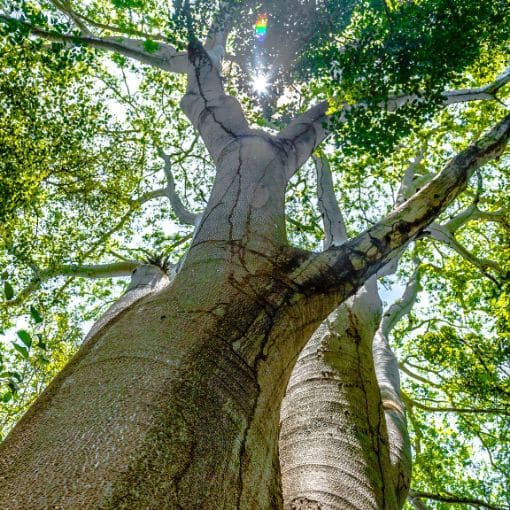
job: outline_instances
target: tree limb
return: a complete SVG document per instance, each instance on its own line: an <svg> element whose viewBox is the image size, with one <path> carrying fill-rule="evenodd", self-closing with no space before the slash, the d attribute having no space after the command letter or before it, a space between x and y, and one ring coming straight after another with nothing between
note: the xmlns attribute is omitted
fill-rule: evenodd
<svg viewBox="0 0 510 510"><path fill-rule="evenodd" d="M326 113L329 108L329 103L325 101L312 107L292 120L290 124L278 134L278 138L290 142L295 156L295 171L306 161L327 135L327 126L331 119ZM442 94L444 106L461 102L485 100L495 100L497 92L510 81L510 66L493 82L483 87L470 89L446 91ZM408 103L424 101L423 97L418 95L404 95L391 97L380 105L389 111L394 111ZM347 119L347 113L351 110L364 105L366 103L359 103L355 105L345 105L334 113L336 120L343 122Z"/></svg>
<svg viewBox="0 0 510 510"><path fill-rule="evenodd" d="M399 365L399 369L403 372L408 376L418 381L431 386L438 388L442 387L438 384L429 380L426 378L410 370L407 367L405 362L400 362Z"/></svg>
<svg viewBox="0 0 510 510"><path fill-rule="evenodd" d="M81 30L83 34L87 36L91 36L92 34L87 26L83 22L81 18L72 8L69 1L65 0L50 0L51 4L52 4L59 10L63 13Z"/></svg>
<svg viewBox="0 0 510 510"><path fill-rule="evenodd" d="M454 495L446 493L442 493L436 494L428 492L410 490L410 498L417 499L426 499L453 504L458 504L471 505L480 508L484 508L490 510L506 510L502 507L496 506L481 500L474 498Z"/></svg>
<svg viewBox="0 0 510 510"><path fill-rule="evenodd" d="M332 292L346 296L350 295L392 258L399 249L413 239L443 211L465 188L472 173L487 162L500 156L504 150L510 137L510 115L508 115L477 142L461 152L451 160L438 175L408 200L371 228L339 247L332 247L319 254L311 254L292 275L295 282L305 294Z"/></svg>
<svg viewBox="0 0 510 510"><path fill-rule="evenodd" d="M323 101L304 112L293 119L288 126L278 133L277 138L282 141L290 147L290 151L294 158L294 164L289 166L289 178L304 164L327 135L326 127L330 118L326 115L329 105L327 101Z"/></svg>
<svg viewBox="0 0 510 510"><path fill-rule="evenodd" d="M424 232L433 239L442 243L450 248L460 255L463 258L472 264L485 274L488 268L492 269L500 274L505 274L505 273L499 264L491 260L483 258L480 258L476 256L458 242L454 236L448 229L436 224L431 224Z"/></svg>
<svg viewBox="0 0 510 510"><path fill-rule="evenodd" d="M196 221L201 215L193 213L187 209L176 192L175 183L172 172L170 156L166 154L160 149L158 149L158 153L164 162L164 169L167 185L164 189L164 194L169 200L174 212L181 223L189 225L195 225Z"/></svg>
<svg viewBox="0 0 510 510"><path fill-rule="evenodd" d="M18 295L15 299L1 303L6 306L15 306L21 304L31 293L35 291L46 281L60 276L77 277L96 279L101 278L124 277L129 275L143 263L135 261L122 261L108 264L62 264L55 267L37 271L35 277Z"/></svg>
<svg viewBox="0 0 510 510"><path fill-rule="evenodd" d="M409 496L408 495L408 500L415 510L427 510L427 508L423 502L417 498L416 498Z"/></svg>
<svg viewBox="0 0 510 510"><path fill-rule="evenodd" d="M26 29L32 34L48 40L67 43L77 45L84 45L99 49L115 52L136 60L148 65L154 66L166 71L177 73L185 73L188 66L186 52L177 52L172 46L162 42L158 42L158 48L154 51L150 52L144 49L145 41L140 39L133 39L125 37L108 37L102 38L89 35L84 35L64 34L48 31L19 20L5 16L0 14L0 20L7 23L20 25Z"/></svg>
<svg viewBox="0 0 510 510"><path fill-rule="evenodd" d="M423 147L412 162L406 169L398 192L396 201L395 205L399 205L405 202L416 190L415 182L416 180L415 178L416 170L423 159L425 153L425 149Z"/></svg>
<svg viewBox="0 0 510 510"><path fill-rule="evenodd" d="M442 95L442 104L445 106L459 103L484 100L493 100L497 99L496 95L498 91L510 81L510 66L491 83L481 87L466 89L445 91ZM408 103L423 101L423 97L415 94L390 97L384 104L388 111L394 111Z"/></svg>
<svg viewBox="0 0 510 510"><path fill-rule="evenodd" d="M317 188L318 204L323 221L325 238L323 242L324 250L332 246L339 246L347 241L347 234L344 220L335 195L330 167L327 157L323 155L321 157L313 156L317 174Z"/></svg>
<svg viewBox="0 0 510 510"><path fill-rule="evenodd" d="M391 331L399 320L410 312L416 300L418 292L420 289L419 279L420 281L420 269L418 266L411 276L407 284L402 297L390 306L383 316L380 328L382 335L388 337Z"/></svg>
<svg viewBox="0 0 510 510"><path fill-rule="evenodd" d="M225 93L219 69L223 55L221 46L217 46L208 52L199 41L193 39L188 46L189 63L187 69L188 82L186 93L181 101L181 107L195 128L199 131L200 135L213 159L217 164L225 147L240 136L249 133L249 127L239 102L233 97Z"/></svg>
<svg viewBox="0 0 510 510"><path fill-rule="evenodd" d="M403 393L403 397L408 407L415 407L424 411L438 413L448 413L471 414L495 414L499 415L510 416L510 411L503 408L490 408L486 409L478 408L469 408L457 407L456 405L445 407L436 407L427 405L412 399Z"/></svg>

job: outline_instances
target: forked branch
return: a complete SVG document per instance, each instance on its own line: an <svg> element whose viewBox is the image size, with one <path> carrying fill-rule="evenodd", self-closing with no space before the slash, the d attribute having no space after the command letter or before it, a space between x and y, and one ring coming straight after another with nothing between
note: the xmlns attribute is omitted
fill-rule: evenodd
<svg viewBox="0 0 510 510"><path fill-rule="evenodd" d="M169 200L174 212L181 223L189 225L195 225L196 222L200 215L189 211L183 203L176 191L175 185L175 181L173 176L172 167L170 156L166 154L160 149L158 149L158 154L164 162L164 169L167 185L165 189L164 188L165 195Z"/></svg>
<svg viewBox="0 0 510 510"><path fill-rule="evenodd" d="M219 45L207 51L198 40L192 39L188 48L189 62L187 70L188 81L186 93L181 101L182 109L199 133L213 159L217 164L225 147L239 136L245 134L250 130L239 101L225 93L220 72L220 66L223 56L222 52L223 48Z"/></svg>

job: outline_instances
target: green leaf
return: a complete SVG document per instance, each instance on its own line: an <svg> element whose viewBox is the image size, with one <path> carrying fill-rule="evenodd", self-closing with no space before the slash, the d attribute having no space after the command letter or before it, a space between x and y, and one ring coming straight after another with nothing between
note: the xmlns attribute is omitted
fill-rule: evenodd
<svg viewBox="0 0 510 510"><path fill-rule="evenodd" d="M6 378L13 378L20 382L22 381L22 376L18 372L12 371L7 371L0 374L0 377L5 379Z"/></svg>
<svg viewBox="0 0 510 510"><path fill-rule="evenodd" d="M158 43L157 43L152 40L148 39L143 42L143 49L149 53L155 53L159 48L160 47Z"/></svg>
<svg viewBox="0 0 510 510"><path fill-rule="evenodd" d="M14 343L13 346L22 356L24 359L28 359L29 357L29 353L27 348L21 345Z"/></svg>
<svg viewBox="0 0 510 510"><path fill-rule="evenodd" d="M4 283L4 293L7 300L11 300L14 296L14 290L10 283L6 281Z"/></svg>
<svg viewBox="0 0 510 510"><path fill-rule="evenodd" d="M16 332L18 336L25 345L29 348L32 346L32 339L30 335L27 331L23 330L20 330Z"/></svg>
<svg viewBox="0 0 510 510"><path fill-rule="evenodd" d="M1 401L5 403L9 402L12 398L13 396L11 392L10 391L6 391L1 397Z"/></svg>
<svg viewBox="0 0 510 510"><path fill-rule="evenodd" d="M42 317L36 308L32 306L30 306L30 314L36 323L40 323L43 321Z"/></svg>
<svg viewBox="0 0 510 510"><path fill-rule="evenodd" d="M18 393L19 389L19 388L15 382L13 381L9 381L7 384L8 388L9 388L12 395L16 395Z"/></svg>

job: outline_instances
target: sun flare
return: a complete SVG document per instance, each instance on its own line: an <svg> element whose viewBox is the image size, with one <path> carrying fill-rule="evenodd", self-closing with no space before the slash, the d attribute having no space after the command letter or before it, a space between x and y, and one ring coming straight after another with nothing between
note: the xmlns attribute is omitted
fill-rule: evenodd
<svg viewBox="0 0 510 510"><path fill-rule="evenodd" d="M254 76L252 80L252 86L255 91L259 94L262 94L266 92L269 84L267 77L261 74L257 74L259 75Z"/></svg>

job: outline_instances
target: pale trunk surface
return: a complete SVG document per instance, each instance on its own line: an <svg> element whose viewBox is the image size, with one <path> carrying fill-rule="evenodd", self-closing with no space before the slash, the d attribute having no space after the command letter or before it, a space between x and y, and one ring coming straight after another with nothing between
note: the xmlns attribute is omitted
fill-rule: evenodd
<svg viewBox="0 0 510 510"><path fill-rule="evenodd" d="M314 334L299 357L291 377L281 409L280 454L285 510L365 510L398 509L404 504L410 476L410 461L403 409L399 408L399 394L391 401L381 395L380 381L373 360L374 354L372 346L381 317L382 307L373 277L363 289L333 312ZM388 413L394 413L396 408L403 419L403 428L396 432ZM406 461L404 466L400 463L403 455Z"/></svg>
<svg viewBox="0 0 510 510"><path fill-rule="evenodd" d="M199 132L217 167L212 193L184 263L171 284L132 303L98 329L36 402L0 446L0 507L7 510L52 508L151 509L279 509L282 505L277 446L281 400L297 356L318 325L404 244L423 229L460 192L477 164L500 153L510 134L510 117L498 126L486 144L468 149L415 197L378 224L343 247L316 255L289 248L285 239L284 198L287 181L324 138L324 102L309 110L274 137L250 129L236 100L224 94L221 76L199 43L193 43L188 50L188 89L180 105ZM371 458L367 445L377 448L386 440L374 373L362 367L370 366L370 346L360 343L348 347L349 356L362 366L356 373L345 366L364 393L343 394L342 401L367 414L369 428L360 427L359 451ZM367 458L352 462L359 478ZM379 469L368 478L384 477L386 472ZM377 456L385 466L388 455L382 451ZM346 439L353 438L352 417Z"/></svg>

